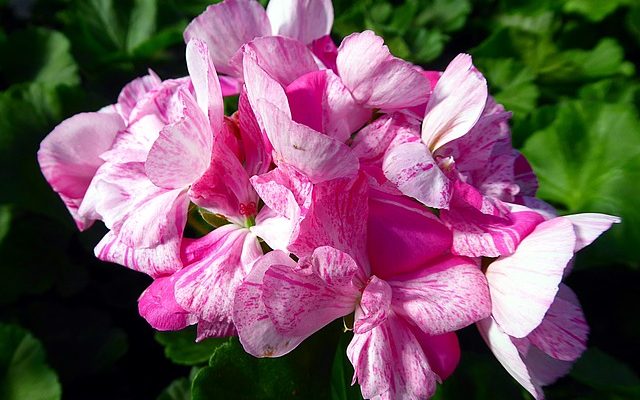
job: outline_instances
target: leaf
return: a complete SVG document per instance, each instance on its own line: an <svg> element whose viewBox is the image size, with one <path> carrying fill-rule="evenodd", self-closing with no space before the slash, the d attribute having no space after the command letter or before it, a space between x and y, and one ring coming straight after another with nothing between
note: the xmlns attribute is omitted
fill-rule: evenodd
<svg viewBox="0 0 640 400"><path fill-rule="evenodd" d="M626 16L625 24L630 34L635 38L637 45L640 45L640 5L636 5L630 9Z"/></svg>
<svg viewBox="0 0 640 400"><path fill-rule="evenodd" d="M129 20L129 25L127 35L126 47L129 52L133 52L138 47L146 41L150 39L156 30L157 6L157 0L135 0L134 5Z"/></svg>
<svg viewBox="0 0 640 400"><path fill-rule="evenodd" d="M477 64L488 80L490 84L490 89L496 101L504 105L507 110L514 112L515 117L521 117L530 113L536 106L539 95L539 91L535 83L535 76L529 68L512 59L478 59Z"/></svg>
<svg viewBox="0 0 640 400"><path fill-rule="evenodd" d="M217 398L250 399L275 399L304 398L308 397L298 395L303 388L295 386L295 367L284 358L270 359L256 359L245 352L236 338L232 338L217 348L211 358L209 367L203 369L197 374L192 387L192 400L200 400Z"/></svg>
<svg viewBox="0 0 640 400"><path fill-rule="evenodd" d="M8 233L10 228L12 216L12 211L10 206L4 205L0 205L0 246Z"/></svg>
<svg viewBox="0 0 640 400"><path fill-rule="evenodd" d="M596 348L589 348L582 356L574 366L570 374L576 380L588 386L604 391L628 395L640 396L640 379L628 366Z"/></svg>
<svg viewBox="0 0 640 400"><path fill-rule="evenodd" d="M175 380L166 388L163 391L158 397L157 400L191 400L191 381L187 378L180 378Z"/></svg>
<svg viewBox="0 0 640 400"><path fill-rule="evenodd" d="M194 365L206 363L217 348L225 343L226 339L207 339L197 343L195 329L192 327L174 332L160 332L156 333L155 337L158 342L164 346L165 356L175 363L185 365Z"/></svg>
<svg viewBox="0 0 640 400"><path fill-rule="evenodd" d="M7 400L55 400L61 398L61 387L56 374L46 363L44 349L40 342L25 330L14 325L0 324L0 399Z"/></svg>
<svg viewBox="0 0 640 400"><path fill-rule="evenodd" d="M623 222L600 240L607 250L601 254L602 261L625 261L637 266L638 261L635 243L640 242L640 211L635 200L640 197L640 186L636 184L640 178L640 122L634 110L626 105L579 101L567 101L558 104L556 117L550 125L532 134L525 144L523 151L531 163L540 181L539 197L561 207L561 211L569 213L588 212L601 212L620 216Z"/></svg>
<svg viewBox="0 0 640 400"><path fill-rule="evenodd" d="M9 81L16 83L29 81L54 86L58 84L64 84L73 85L79 83L78 68L70 52L70 42L62 33L44 28L32 28L15 32L9 36L4 44L0 46L0 52L4 55L0 60L0 66Z"/></svg>
<svg viewBox="0 0 640 400"><path fill-rule="evenodd" d="M599 0L569 0L565 2L563 9L566 13L576 13L581 15L593 22L599 22L622 6L630 4L630 0L609 0L605 1Z"/></svg>
<svg viewBox="0 0 640 400"><path fill-rule="evenodd" d="M346 350L349 343L353 336L352 334L343 334L336 349L331 372L331 400L360 400L362 397L358 384L350 385L354 374L354 369L346 355Z"/></svg>

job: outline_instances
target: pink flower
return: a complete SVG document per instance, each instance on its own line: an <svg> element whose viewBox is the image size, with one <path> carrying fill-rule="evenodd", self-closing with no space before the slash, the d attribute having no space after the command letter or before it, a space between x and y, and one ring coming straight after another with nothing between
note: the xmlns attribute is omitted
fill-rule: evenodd
<svg viewBox="0 0 640 400"><path fill-rule="evenodd" d="M195 38L204 41L210 50L211 58L218 71L226 75L221 81L223 95L239 94L242 70L232 62L232 58L243 45L258 37L276 35L295 39L306 45L311 45L317 39L330 42L329 34L333 23L333 8L330 0L274 0L269 2L266 11L256 0L226 0L220 3L212 5L190 23L184 33L185 43Z"/></svg>
<svg viewBox="0 0 640 400"><path fill-rule="evenodd" d="M589 244L614 223L620 222L618 218L600 214L580 214L564 217L559 217L540 223L531 234L524 238L514 253L508 256L502 256L488 266L486 273L491 296L492 312L490 317L478 323L479 330L494 354L509 373L528 391L537 399L543 398L542 386L550 384L568 372L572 364L585 349L588 327L576 296L570 289L561 283L567 266L575 253Z"/></svg>
<svg viewBox="0 0 640 400"><path fill-rule="evenodd" d="M459 352L453 331L485 318L490 308L486 281L474 260L450 255L451 234L435 217L411 201L387 196L367 198L367 181L361 174L348 190L325 192L323 202L311 202L311 209L320 206L308 231L300 224L300 234L307 237L297 264L282 251L274 251L260 258L236 293L234 319L241 342L248 352L257 356L280 356L290 351L306 338L333 320L355 312L354 337L347 354L356 369L356 375L365 398L424 398L433 394L436 381L446 378L456 366Z"/></svg>

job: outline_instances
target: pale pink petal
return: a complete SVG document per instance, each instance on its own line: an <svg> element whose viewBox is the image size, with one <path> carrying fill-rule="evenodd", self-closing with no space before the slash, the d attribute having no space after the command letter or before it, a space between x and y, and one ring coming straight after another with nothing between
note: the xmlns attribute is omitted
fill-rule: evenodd
<svg viewBox="0 0 640 400"><path fill-rule="evenodd" d="M527 354L523 358L528 369L532 379L535 384L544 386L552 384L561 377L567 375L571 369L573 362L559 360L552 357L535 347L531 347ZM542 391L538 388L540 395L538 396L542 397Z"/></svg>
<svg viewBox="0 0 640 400"><path fill-rule="evenodd" d="M58 193L76 222L77 227L81 230L88 228L95 218L83 216L79 211L80 206L92 180L98 169L104 162L99 156L111 147L118 132L124 128L124 124L120 116L114 114L98 113L80 113L62 122L42 141L37 157L43 175L54 190Z"/></svg>
<svg viewBox="0 0 640 400"><path fill-rule="evenodd" d="M348 255L330 247L318 247L310 257L301 259L297 267L293 269L285 265L273 265L264 273L262 298L268 314L277 331L285 336L306 338L334 320L353 312L360 294L358 287L352 282L360 269L355 261Z"/></svg>
<svg viewBox="0 0 640 400"><path fill-rule="evenodd" d="M399 113L384 114L360 130L355 137L351 146L355 155L362 161L375 162L381 161L386 151L394 141L400 140L399 137L415 138L419 138L419 125L410 119ZM409 141L408 139L403 141Z"/></svg>
<svg viewBox="0 0 640 400"><path fill-rule="evenodd" d="M183 257L186 266L176 274L175 296L177 303L203 320L212 322L231 323L232 319L233 301L235 292L251 269L252 264L262 253L257 239L248 229L229 224L215 230L202 238L187 241L183 249Z"/></svg>
<svg viewBox="0 0 640 400"><path fill-rule="evenodd" d="M575 236L571 222L567 219L561 217L543 222L537 226L533 232L522 241L514 253L500 258L489 265L486 272L491 294L493 316L504 332L513 337L521 338L527 335L539 325L554 300L565 268L574 254Z"/></svg>
<svg viewBox="0 0 640 400"><path fill-rule="evenodd" d="M408 142L391 147L386 153L383 163L384 174L404 194L414 198L427 206L440 209L447 208L451 197L451 182L440 169L424 144L419 142Z"/></svg>
<svg viewBox="0 0 640 400"><path fill-rule="evenodd" d="M460 348L457 336L454 332L431 336L426 334L416 327L410 326L414 335L419 342L421 347L427 358L429 365L433 371L437 374L441 381L445 380L455 371L460 359Z"/></svg>
<svg viewBox="0 0 640 400"><path fill-rule="evenodd" d="M314 40L329 34L333 24L333 8L331 0L273 0L269 2L266 10L273 30L273 35L279 35L294 38L305 44L309 44Z"/></svg>
<svg viewBox="0 0 640 400"><path fill-rule="evenodd" d="M222 92L217 73L210 57L209 50L205 42L197 39L192 39L187 43L186 56L187 67L195 91L197 102L204 115L208 117L212 132L216 133L222 126L224 115L224 107L222 97Z"/></svg>
<svg viewBox="0 0 640 400"><path fill-rule="evenodd" d="M540 325L527 336L531 343L553 358L565 361L576 361L586 349L589 328L576 295L565 285L561 284L556 297Z"/></svg>
<svg viewBox="0 0 640 400"><path fill-rule="evenodd" d="M184 38L187 43L193 38L203 40L210 50L211 58L217 70L223 73L237 77L241 75L239 71L229 65L229 61L242 46L257 37L271 35L271 27L266 13L262 6L255 0L227 0L220 3L211 5L188 25L184 32Z"/></svg>
<svg viewBox="0 0 640 400"><path fill-rule="evenodd" d="M431 335L441 334L458 330L489 316L491 312L491 301L486 279L476 264L470 259L459 257L447 257L436 263L431 263L428 267L416 272L390 279L389 283L393 290L392 306L397 313L415 324L424 332Z"/></svg>
<svg viewBox="0 0 640 400"><path fill-rule="evenodd" d="M390 305L391 305L392 289L388 283L375 276L372 276L364 289L358 306L356 309L354 327L354 333L361 334L371 330L385 321L391 310Z"/></svg>
<svg viewBox="0 0 640 400"><path fill-rule="evenodd" d="M185 188L199 178L207 169L211 160L211 154L213 139L213 134L205 117L189 95L185 93L181 96L184 105L182 118L177 122L162 129L158 138L153 145L145 163L145 170L150 180L159 187L170 189Z"/></svg>
<svg viewBox="0 0 640 400"><path fill-rule="evenodd" d="M233 317L240 341L246 352L257 357L277 357L288 353L305 339L298 337L294 338L280 333L270 319L262 299L263 289L262 283L266 270L275 265L294 268L297 264L283 252L276 250L268 253L258 259L254 264L251 271L242 284L237 290L234 298Z"/></svg>
<svg viewBox="0 0 640 400"><path fill-rule="evenodd" d="M363 397L367 399L425 399L431 397L435 391L437 376L431 369L427 359L418 341L405 321L398 317L392 315L381 324L363 334L355 334L347 349L347 355L355 370L355 375L360 385Z"/></svg>
<svg viewBox="0 0 640 400"><path fill-rule="evenodd" d="M319 246L331 246L348 254L367 271L369 267L366 258L366 237L368 206L367 196L368 192L367 178L360 173L356 179L340 178L314 185L312 196L309 201L312 205L296 226L288 249L298 256L309 255Z"/></svg>
<svg viewBox="0 0 640 400"><path fill-rule="evenodd" d="M304 44L297 40L285 37L277 36L268 36L255 39L245 46L244 52L252 52L257 63L261 68L281 85L286 86L301 76L319 69L310 50ZM246 70L245 72L245 80L247 79Z"/></svg>
<svg viewBox="0 0 640 400"><path fill-rule="evenodd" d="M603 233L609 229L614 223L619 223L622 221L619 217L595 213L585 213L581 214L569 215L563 217L570 220L574 228L576 236L576 245L575 250L576 252L591 244L595 240Z"/></svg>
<svg viewBox="0 0 640 400"><path fill-rule="evenodd" d="M175 280L174 276L165 276L155 279L151 285L143 292L138 301L138 307L140 315L155 329L162 331L173 331L180 330L188 326L193 324L197 321L196 317L178 305L175 299L174 292Z"/></svg>
<svg viewBox="0 0 640 400"><path fill-rule="evenodd" d="M395 109L408 107L420 104L429 89L429 81L411 64L392 56L383 39L371 31L365 31L361 33L354 33L344 39L338 50L337 67L340 76L346 87L350 90L357 101L371 108Z"/></svg>
<svg viewBox="0 0 640 400"><path fill-rule="evenodd" d="M286 113L267 101L259 101L258 106L259 121L261 120L274 150L274 160L276 164L284 163L293 166L309 177L314 184L341 177L353 177L357 174L359 163L347 145L335 139L320 133L304 125L292 121Z"/></svg>
<svg viewBox="0 0 640 400"><path fill-rule="evenodd" d="M472 65L471 57L466 54L460 54L452 61L438 81L429 100L422 126L422 140L431 151L435 151L446 143L463 136L473 127L480 117L484 109L487 98L487 86L486 81L479 71Z"/></svg>
<svg viewBox="0 0 640 400"><path fill-rule="evenodd" d="M377 192L369 198L369 217L367 223L367 251L373 274L384 279L388 279L396 275L413 271L420 268L449 251L452 243L452 234L433 214L418 203L406 197L386 195L382 193Z"/></svg>
<svg viewBox="0 0 640 400"><path fill-rule="evenodd" d="M104 261L116 263L146 274L152 277L158 277L174 273L182 268L182 263L180 257L180 237L172 238L154 247L146 248L134 248L119 240L118 235L110 230L98 244L94 250L96 257Z"/></svg>
<svg viewBox="0 0 640 400"><path fill-rule="evenodd" d="M122 117L125 121L129 121L130 116L132 111L145 96L148 93L153 90L158 88L162 83L160 79L153 71L149 70L149 75L137 78L123 87L118 97L117 108Z"/></svg>
<svg viewBox="0 0 640 400"><path fill-rule="evenodd" d="M493 318L489 317L477 323L477 326L484 340L498 360L511 376L530 393L533 395L536 400L542 400L544 397L541 387L533 381L532 377L517 348L511 340L509 336L503 332Z"/></svg>
<svg viewBox="0 0 640 400"><path fill-rule="evenodd" d="M242 60L247 97L255 117L260 127L264 130L264 125L261 119L261 114L258 108L259 103L263 101L268 101L289 117L291 116L288 100L283 87L258 64L257 55L251 48L245 47Z"/></svg>
<svg viewBox="0 0 640 400"><path fill-rule="evenodd" d="M264 206L257 215L255 222L256 224L249 229L266 243L272 250L280 250L284 252L288 252L288 248L289 242L295 228L295 221L283 215L278 214L268 206Z"/></svg>
<svg viewBox="0 0 640 400"><path fill-rule="evenodd" d="M429 90L429 83L416 67L391 55L387 47L383 43L383 39L370 31L355 33L345 38L339 48L336 62L339 74L345 84L351 91L356 100L372 108L391 109L409 107L421 103L424 96ZM361 62L366 59L366 63Z"/></svg>

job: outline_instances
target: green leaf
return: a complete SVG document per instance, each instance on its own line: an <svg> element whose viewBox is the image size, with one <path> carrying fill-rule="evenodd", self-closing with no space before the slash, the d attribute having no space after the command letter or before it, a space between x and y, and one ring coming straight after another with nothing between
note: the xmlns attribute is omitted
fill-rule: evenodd
<svg viewBox="0 0 640 400"><path fill-rule="evenodd" d="M55 400L61 398L61 387L56 374L46 363L44 350L40 342L25 330L14 325L0 324L0 399L7 400Z"/></svg>
<svg viewBox="0 0 640 400"><path fill-rule="evenodd" d="M497 102L503 104L507 110L514 112L516 118L524 116L530 113L536 106L539 95L539 91L534 81L536 77L531 70L525 66L512 59L481 59L477 59L477 65L486 77L490 84L490 90Z"/></svg>
<svg viewBox="0 0 640 400"><path fill-rule="evenodd" d="M636 243L640 242L640 210L635 202L640 196L640 186L636 184L640 178L640 121L633 109L623 104L610 104L582 101L568 101L558 104L556 117L550 125L532 134L525 144L523 151L531 163L540 181L539 197L561 207L561 211L570 213L587 212L602 212L622 217L623 223L612 229L603 242L608 249L600 255L608 262L615 260L637 264Z"/></svg>
<svg viewBox="0 0 640 400"><path fill-rule="evenodd" d="M174 332L158 332L155 337L158 342L164 346L165 356L177 364L188 365L196 365L206 363L217 348L225 343L226 339L206 339L196 344L196 333L193 327Z"/></svg>
<svg viewBox="0 0 640 400"><path fill-rule="evenodd" d="M191 400L191 381L187 378L180 378L175 380L166 388L163 391L158 397L157 400Z"/></svg>
<svg viewBox="0 0 640 400"><path fill-rule="evenodd" d="M596 348L589 348L582 356L574 366L571 372L571 376L578 381L586 385L603 391L616 393L631 396L640 396L640 379L628 366Z"/></svg>
<svg viewBox="0 0 640 400"><path fill-rule="evenodd" d="M201 400L217 398L241 399L273 399L308 398L303 395L297 396L303 388L296 386L295 378L295 367L284 358L268 359L257 359L246 353L236 338L232 338L217 348L211 358L209 367L203 369L197 374L192 387L192 400Z"/></svg>
<svg viewBox="0 0 640 400"><path fill-rule="evenodd" d="M358 384L352 386L351 383L354 373L354 369L346 355L346 349L354 334L343 334L336 349L331 372L331 400L357 400L362 399L361 393Z"/></svg>
<svg viewBox="0 0 640 400"><path fill-rule="evenodd" d="M0 246L7 235L9 231L11 223L12 215L12 211L10 206L4 205L0 205Z"/></svg>
<svg viewBox="0 0 640 400"><path fill-rule="evenodd" d="M625 22L627 29L631 35L635 38L637 44L640 45L640 5L636 5L630 9L626 16Z"/></svg>
<svg viewBox="0 0 640 400"><path fill-rule="evenodd" d="M427 1L422 1L420 14L416 18L416 24L419 26L428 26L437 28L444 32L452 32L461 29L464 25L471 10L471 3L467 0L429 0Z"/></svg>
<svg viewBox="0 0 640 400"><path fill-rule="evenodd" d="M62 33L44 28L32 28L15 32L8 37L6 42L0 48L3 56L0 60L0 68L9 80L15 83L28 81L50 85L64 84L73 85L79 83L78 68L70 52L70 42Z"/></svg>
<svg viewBox="0 0 640 400"><path fill-rule="evenodd" d="M150 39L156 30L157 8L157 0L135 0L133 8L130 15L126 47L129 52L133 52L138 47L146 41Z"/></svg>
<svg viewBox="0 0 640 400"><path fill-rule="evenodd" d="M567 13L576 13L582 15L593 22L599 22L622 6L630 4L630 0L608 0L604 1L600 0L566 0L563 10Z"/></svg>

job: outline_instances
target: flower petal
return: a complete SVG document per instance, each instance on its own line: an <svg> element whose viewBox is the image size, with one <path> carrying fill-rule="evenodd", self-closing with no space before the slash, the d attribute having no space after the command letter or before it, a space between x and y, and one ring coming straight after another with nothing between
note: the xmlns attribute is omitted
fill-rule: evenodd
<svg viewBox="0 0 640 400"><path fill-rule="evenodd" d="M354 333L361 334L369 331L384 322L391 310L390 305L391 305L392 289L388 283L375 276L372 276L364 289L360 302L356 310L354 328Z"/></svg>
<svg viewBox="0 0 640 400"><path fill-rule="evenodd" d="M79 209L91 182L98 169L104 162L99 156L106 151L111 148L118 132L124 129L124 124L120 115L104 113L80 113L64 121L55 128L42 142L37 156L40 167L45 178L54 190L59 194L80 230L88 228L95 218L84 216L79 213Z"/></svg>
<svg viewBox="0 0 640 400"><path fill-rule="evenodd" d="M205 42L197 39L190 39L187 45L186 54L187 67L195 91L197 102L204 115L208 116L209 122L213 132L217 132L222 126L224 115L224 107L222 97L222 90L218 76L210 57L209 50Z"/></svg>
<svg viewBox="0 0 640 400"><path fill-rule="evenodd" d="M429 267L413 273L397 277L389 281L393 291L392 306L397 313L415 324L424 332L430 335L436 335L455 331L489 316L491 312L491 302L486 279L476 264L472 260L460 257L447 257L436 263L432 263Z"/></svg>
<svg viewBox="0 0 640 400"><path fill-rule="evenodd" d="M179 306L175 299L174 292L175 280L174 276L165 276L155 279L151 285L143 292L138 301L138 307L140 315L155 329L162 331L173 331L180 330L190 325L194 324L197 320L193 315Z"/></svg>
<svg viewBox="0 0 640 400"><path fill-rule="evenodd" d="M441 209L447 208L451 197L451 183L438 166L425 145L419 142L409 142L393 146L387 151L383 163L383 170L386 177L404 194L414 198L427 206Z"/></svg>
<svg viewBox="0 0 640 400"><path fill-rule="evenodd" d="M622 221L619 217L595 213L584 213L582 214L568 215L564 217L570 220L574 228L576 236L576 245L575 250L576 252L591 244L595 240L603 233L609 229L614 223L619 223Z"/></svg>
<svg viewBox="0 0 640 400"><path fill-rule="evenodd" d="M266 11L268 16L273 30L273 35L279 35L294 38L308 45L313 41L330 33L333 23L333 8L331 0L273 0L269 2Z"/></svg>
<svg viewBox="0 0 640 400"><path fill-rule="evenodd" d="M382 38L371 31L351 34L344 39L338 50L337 63L337 69L342 80L358 102L370 108L396 109L408 107L420 104L425 96L429 91L429 82L413 65L392 56Z"/></svg>
<svg viewBox="0 0 640 400"><path fill-rule="evenodd" d="M465 54L460 54L452 61L439 79L427 104L426 112L422 126L422 140L432 152L449 142L465 135L476 123L484 110L487 97L487 86L486 81L482 75L472 64L471 56Z"/></svg>
<svg viewBox="0 0 640 400"><path fill-rule="evenodd" d="M188 25L184 32L184 38L187 43L193 38L200 39L206 43L210 51L212 60L217 70L223 73L237 77L241 75L239 71L229 65L229 61L243 44L247 43L256 37L271 35L271 27L266 13L262 6L255 0L227 0L220 3L211 5Z"/></svg>
<svg viewBox="0 0 640 400"><path fill-rule="evenodd" d="M318 70L319 68L313 57L312 53L304 44L297 40L280 36L268 36L257 38L246 45L244 52L251 52L258 65L268 74L280 84L285 87L298 78L303 75Z"/></svg>
<svg viewBox="0 0 640 400"><path fill-rule="evenodd" d="M575 235L570 220L560 217L542 223L520 243L514 254L500 258L489 265L486 274L489 284L492 302L492 314L502 330L509 335L518 338L525 337L542 322L544 316L553 302L565 268L574 255Z"/></svg>

